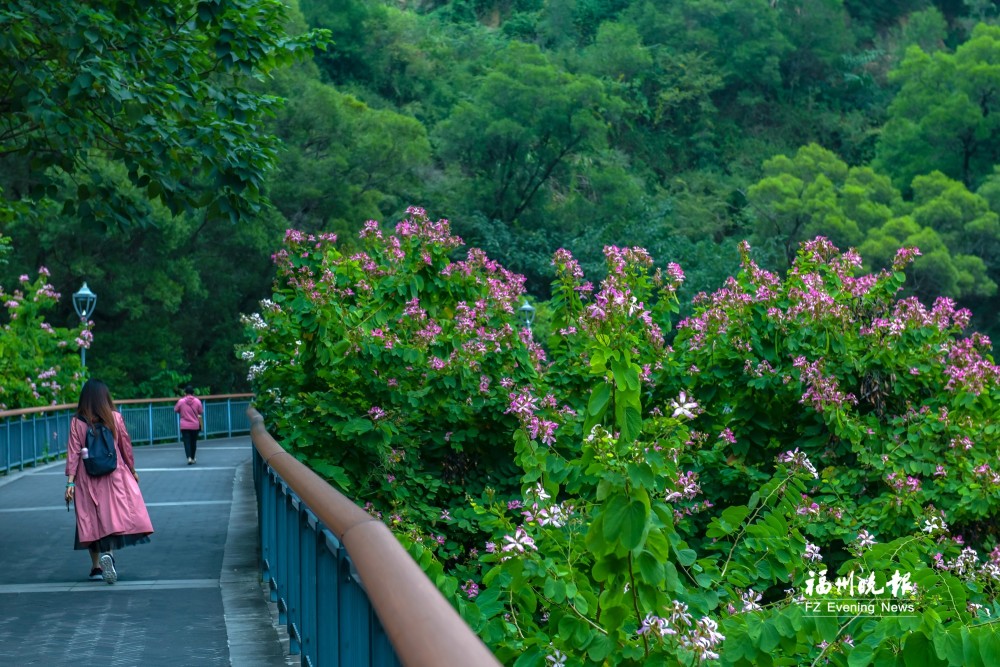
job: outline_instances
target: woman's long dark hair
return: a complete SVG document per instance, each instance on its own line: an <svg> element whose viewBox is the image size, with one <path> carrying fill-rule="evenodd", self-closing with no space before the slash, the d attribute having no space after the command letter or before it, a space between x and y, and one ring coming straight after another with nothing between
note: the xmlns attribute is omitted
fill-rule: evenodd
<svg viewBox="0 0 1000 667"><path fill-rule="evenodd" d="M117 440L114 404L109 389L105 383L96 379L88 379L82 388L77 409L77 415L83 418L89 426L97 422L101 422L110 429Z"/></svg>

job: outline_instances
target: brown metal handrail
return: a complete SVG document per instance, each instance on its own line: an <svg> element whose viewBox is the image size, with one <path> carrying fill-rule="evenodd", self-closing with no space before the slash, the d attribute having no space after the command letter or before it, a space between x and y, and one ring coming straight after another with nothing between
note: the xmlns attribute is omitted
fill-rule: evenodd
<svg viewBox="0 0 1000 667"><path fill-rule="evenodd" d="M349 553L366 592L401 662L407 667L491 667L501 665L400 544L385 524L370 515L283 449L267 431L261 414L252 407L247 410L253 443L262 458L284 481L327 529L334 533Z"/></svg>
<svg viewBox="0 0 1000 667"><path fill-rule="evenodd" d="M74 410L78 407L76 403L62 404L0 411L0 419L4 419L9 417L20 416L65 410ZM180 397L173 397L128 399L114 400L116 405L174 402ZM231 394L225 394L197 396L200 400L211 400L241 398L253 398L253 393L235 393Z"/></svg>

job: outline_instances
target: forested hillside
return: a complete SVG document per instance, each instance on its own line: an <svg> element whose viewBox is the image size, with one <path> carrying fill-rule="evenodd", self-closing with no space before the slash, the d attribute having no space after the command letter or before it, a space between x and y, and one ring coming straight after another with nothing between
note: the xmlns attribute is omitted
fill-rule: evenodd
<svg viewBox="0 0 1000 667"><path fill-rule="evenodd" d="M45 144L23 140L15 123L0 133L0 184L6 204L2 230L13 241L0 284L12 290L18 276L48 266L55 286L67 296L85 279L98 294L91 368L128 392L167 390L186 377L217 392L246 388L245 371L231 349L240 336L238 318L267 293L273 272L270 256L287 227L354 238L365 219L394 222L410 204L449 218L457 235L526 277L529 293L548 298L552 252L561 246L573 252L589 275L601 276L603 244L636 245L686 268L682 312L696 292L714 289L739 268L738 242L749 238L762 267L787 269L800 241L824 234L840 247L856 246L874 269L887 266L901 245L917 245L922 253L911 269L907 289L925 301L947 295L977 313L976 328L995 333L1000 241L1000 35L996 5L986 0L902 0L874 3L851 0L539 0L384 3L367 0L300 0L282 20L291 36L322 28L314 57L284 68L260 54L258 77L232 77L238 96L215 116L171 117L170 123L123 107L137 128L127 149L150 160L127 159L100 141L101 114L79 118L89 145L74 170ZM64 111L81 92L99 96L100 73L71 79L46 101ZM0 113L7 120L42 105L31 97L20 107L7 92ZM239 24L249 42L278 29L275 16L257 28ZM171 83L155 69L147 73L149 90ZM164 151L175 161L173 171L152 168ZM150 138L180 127L177 145ZM64 298L59 324L75 320ZM16 7L27 12L36 3L20 0ZM5 36L4 50L21 43ZM217 119L240 121L221 128Z"/></svg>

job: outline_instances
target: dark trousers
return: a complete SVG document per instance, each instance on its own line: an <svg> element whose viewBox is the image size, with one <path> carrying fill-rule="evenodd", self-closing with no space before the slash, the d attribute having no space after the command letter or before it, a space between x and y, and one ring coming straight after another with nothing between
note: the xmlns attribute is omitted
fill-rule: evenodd
<svg viewBox="0 0 1000 667"><path fill-rule="evenodd" d="M181 433L185 451L187 458L192 459L196 458L196 450L199 430L195 429L182 429Z"/></svg>

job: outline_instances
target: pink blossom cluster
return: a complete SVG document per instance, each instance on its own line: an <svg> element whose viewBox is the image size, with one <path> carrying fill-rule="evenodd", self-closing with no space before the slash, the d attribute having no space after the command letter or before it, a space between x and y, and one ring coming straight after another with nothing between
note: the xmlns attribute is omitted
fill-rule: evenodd
<svg viewBox="0 0 1000 667"><path fill-rule="evenodd" d="M727 427L719 434L718 439L722 440L730 444L736 444L737 440L731 429Z"/></svg>
<svg viewBox="0 0 1000 667"><path fill-rule="evenodd" d="M362 251L349 256L348 260L357 263L363 272L371 279L377 279L387 274L387 271L379 267L375 260L367 253Z"/></svg>
<svg viewBox="0 0 1000 667"><path fill-rule="evenodd" d="M749 304L753 301L753 297L744 291L741 285L734 278L729 277L724 286L710 296L701 293L694 298L695 303L710 302L707 308L677 323L678 331L690 330L690 338L685 342L691 350L700 350L708 336L726 336L733 321L739 321L740 315L746 311Z"/></svg>
<svg viewBox="0 0 1000 667"><path fill-rule="evenodd" d="M899 271L903 269L913 261L917 257L922 255L918 248L914 247L907 247L898 249L893 261L892 267L895 271Z"/></svg>
<svg viewBox="0 0 1000 667"><path fill-rule="evenodd" d="M568 250L561 248L554 253L551 265L556 267L557 272L560 276L564 275L573 280L582 280L584 276L583 271L579 264Z"/></svg>
<svg viewBox="0 0 1000 667"><path fill-rule="evenodd" d="M43 283L34 294L33 301L38 302L44 299L49 299L57 302L61 297L60 293L56 291L52 285L48 283ZM41 275L41 270L39 272Z"/></svg>
<svg viewBox="0 0 1000 667"><path fill-rule="evenodd" d="M482 250L473 248L468 251L466 260L448 264L440 273L444 276L463 275L467 277L475 276L476 284L483 284L487 286L490 299L494 306L508 313L514 313L517 300L524 292L525 277L508 270L497 262L488 258Z"/></svg>
<svg viewBox="0 0 1000 667"><path fill-rule="evenodd" d="M899 330L906 328L934 327L941 331L947 330L954 327L959 330L966 328L971 318L971 312L966 309L957 309L953 300L946 297L938 297L930 311L915 297L907 297L896 302L892 315L892 324L887 325L883 323L882 326L889 326Z"/></svg>
<svg viewBox="0 0 1000 667"><path fill-rule="evenodd" d="M807 389L803 394L799 402L803 404L810 404L818 413L830 408L836 409L846 404L857 404L857 398L851 393L845 393L841 391L836 378L824 376L822 370L824 364L822 358L810 363L804 356L794 358L793 367L800 369L800 382L807 385Z"/></svg>
<svg viewBox="0 0 1000 667"><path fill-rule="evenodd" d="M638 276L645 276L654 263L646 250L638 247L622 248L615 246L605 246L604 253L609 270L592 302L586 305L576 324L563 330L565 334L578 333L592 334L599 332L616 336L638 323L650 343L659 349L664 345L662 329L654 320L648 306L631 289ZM560 248L553 260L564 280L573 284L582 278L582 272L568 251ZM674 264L675 268L668 268L671 284L678 279L683 280L683 272ZM589 292L592 288L589 283L585 285L576 285L575 290Z"/></svg>
<svg viewBox="0 0 1000 667"><path fill-rule="evenodd" d="M382 519L382 513L376 509L374 505L371 501L367 501L362 508L372 516L380 520Z"/></svg>
<svg viewBox="0 0 1000 667"><path fill-rule="evenodd" d="M680 523L686 517L692 516L708 510L715 506L710 500L705 500L700 502L695 503L681 507L673 507L673 514L675 523Z"/></svg>
<svg viewBox="0 0 1000 667"><path fill-rule="evenodd" d="M537 398L526 392L512 392L508 395L509 403L508 407L504 414L510 414L515 415L532 440L539 440L544 444L551 446L556 443L555 432L559 426L556 422L540 418L536 413L541 407Z"/></svg>
<svg viewBox="0 0 1000 667"><path fill-rule="evenodd" d="M803 315L815 322L828 322L847 323L851 318L849 310L842 304L835 300L824 283L821 274L814 272L799 275L803 287L794 286L789 288L788 295L791 304L787 310L786 317L796 317Z"/></svg>
<svg viewBox="0 0 1000 667"><path fill-rule="evenodd" d="M886 475L885 480L888 485L898 494L895 500L896 504L901 506L904 501L903 496L909 496L917 493L921 490L922 486L920 479L916 477L895 472L891 472Z"/></svg>
<svg viewBox="0 0 1000 667"><path fill-rule="evenodd" d="M756 592L751 588L744 591L738 588L733 591L739 596L743 608L737 609L732 602L727 603L726 610L730 615L760 610L762 607L760 603L763 597L761 593Z"/></svg>
<svg viewBox="0 0 1000 667"><path fill-rule="evenodd" d="M806 256L810 261L819 264L827 264L840 255L838 248L828 239L822 236L818 236L813 239L803 242L800 251L800 255Z"/></svg>
<svg viewBox="0 0 1000 667"><path fill-rule="evenodd" d="M673 480L673 490L667 492L665 499L668 502L675 502L685 500L692 500L701 493L701 488L698 482L698 473L693 471L689 471L684 473L678 473L677 477Z"/></svg>
<svg viewBox="0 0 1000 667"><path fill-rule="evenodd" d="M989 484L996 486L1000 485L1000 472L993 470L989 463L984 463L974 468L974 472L977 477Z"/></svg>
<svg viewBox="0 0 1000 667"><path fill-rule="evenodd" d="M550 526L558 528L565 526L569 519L573 514L575 510L574 505L564 502L546 507L540 507L537 502L533 503L529 509L525 509L521 514L525 517L524 522L528 524L536 523L540 526Z"/></svg>
<svg viewBox="0 0 1000 667"><path fill-rule="evenodd" d="M470 600L474 599L478 596L480 589L477 583L469 578L462 586L461 589L466 596Z"/></svg>
<svg viewBox="0 0 1000 667"><path fill-rule="evenodd" d="M462 238L451 234L449 220L442 219L435 222L430 221L424 208L410 206L406 212L409 218L399 223L396 228L396 232L401 236L415 236L429 243L437 245L447 250L463 245Z"/></svg>
<svg viewBox="0 0 1000 667"><path fill-rule="evenodd" d="M751 359L746 359L744 362L744 372L752 377L759 378L766 376L772 375L776 372L771 364L766 360L761 361L755 365Z"/></svg>
<svg viewBox="0 0 1000 667"><path fill-rule="evenodd" d="M990 338L976 332L971 337L948 343L945 347L944 373L949 379L944 388L950 391L963 391L976 395L981 394L984 390L996 386L1000 378L1000 368L982 355L989 352L991 345Z"/></svg>
<svg viewBox="0 0 1000 667"><path fill-rule="evenodd" d="M725 640L725 636L718 632L718 623L709 617L701 617L697 622L693 630L679 637L680 646L694 653L699 662L719 659L718 646Z"/></svg>
<svg viewBox="0 0 1000 667"><path fill-rule="evenodd" d="M637 631L637 635L655 634L662 638L678 635L678 629L683 630L691 628L695 625L692 616L688 610L688 605L675 599L670 606L664 610L667 615L662 617L652 614L647 614Z"/></svg>
<svg viewBox="0 0 1000 667"><path fill-rule="evenodd" d="M89 348L93 341L93 333L88 329L83 329L74 341L77 346L84 349L89 349Z"/></svg>
<svg viewBox="0 0 1000 667"><path fill-rule="evenodd" d="M807 494L801 494L801 501L796 507L796 515L807 517L812 519L824 517L832 521L838 521L842 519L844 512L842 508L829 505L825 503L820 504L815 502Z"/></svg>
<svg viewBox="0 0 1000 667"><path fill-rule="evenodd" d="M787 451L779 455L776 460L779 464L788 464L790 469L793 474L798 473L803 471L815 478L819 477L818 473L806 454L800 451L798 447L793 450Z"/></svg>

